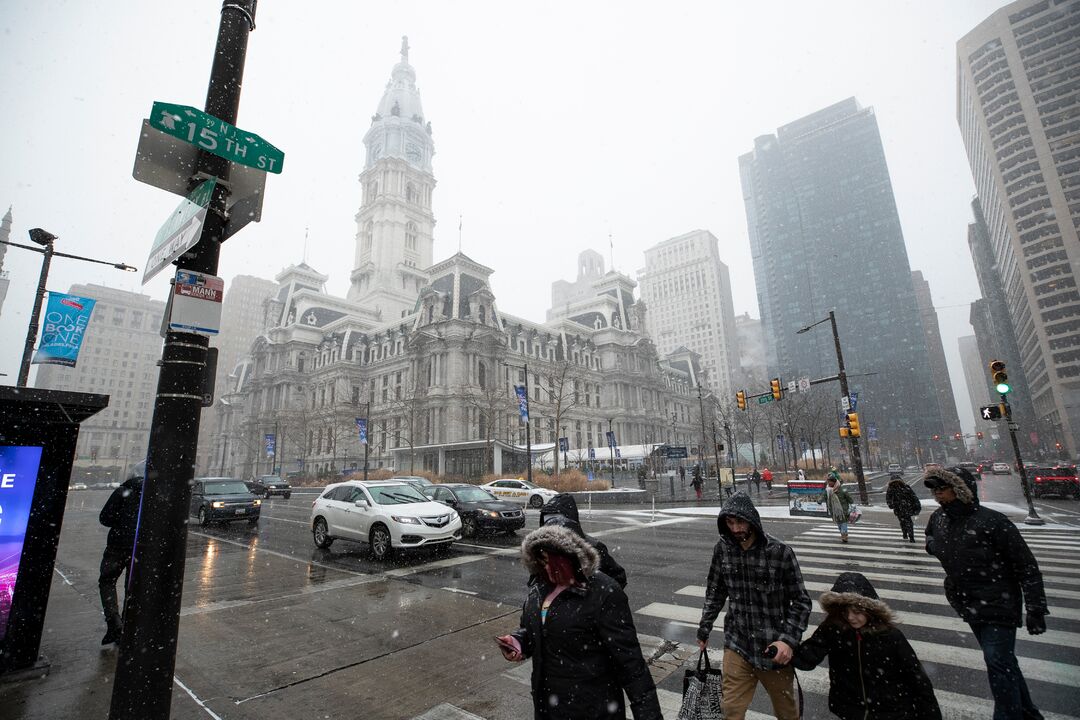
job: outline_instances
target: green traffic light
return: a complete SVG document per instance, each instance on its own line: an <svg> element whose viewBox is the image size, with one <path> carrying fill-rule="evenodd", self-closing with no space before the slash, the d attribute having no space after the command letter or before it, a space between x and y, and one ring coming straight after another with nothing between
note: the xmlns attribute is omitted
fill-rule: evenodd
<svg viewBox="0 0 1080 720"><path fill-rule="evenodd" d="M1009 393L1011 389L1008 383L998 383L996 386L996 391L1000 394L1005 394Z"/></svg>

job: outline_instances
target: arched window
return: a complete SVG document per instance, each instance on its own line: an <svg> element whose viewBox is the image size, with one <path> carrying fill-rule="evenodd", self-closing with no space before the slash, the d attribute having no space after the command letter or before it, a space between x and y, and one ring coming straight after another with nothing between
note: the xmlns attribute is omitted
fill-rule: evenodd
<svg viewBox="0 0 1080 720"><path fill-rule="evenodd" d="M417 225L411 221L406 224L405 235L405 245L407 249L416 251L417 247Z"/></svg>

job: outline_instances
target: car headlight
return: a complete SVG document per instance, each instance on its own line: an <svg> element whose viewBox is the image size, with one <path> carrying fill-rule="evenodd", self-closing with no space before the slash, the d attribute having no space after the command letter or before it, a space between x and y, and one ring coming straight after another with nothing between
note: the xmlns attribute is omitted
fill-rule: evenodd
<svg viewBox="0 0 1080 720"><path fill-rule="evenodd" d="M399 523L403 524L407 524L420 525L420 522L418 518L405 516L391 516L391 519Z"/></svg>
<svg viewBox="0 0 1080 720"><path fill-rule="evenodd" d="M223 508L225 504L223 501L215 501L213 502L212 503L212 507L215 508Z"/></svg>
<svg viewBox="0 0 1080 720"><path fill-rule="evenodd" d="M255 499L254 501L254 505L256 506L260 506L262 501L259 499Z"/></svg>
<svg viewBox="0 0 1080 720"><path fill-rule="evenodd" d="M500 513L496 511L492 511L488 510L490 511L486 511L486 513L489 517L496 518L500 517Z"/></svg>

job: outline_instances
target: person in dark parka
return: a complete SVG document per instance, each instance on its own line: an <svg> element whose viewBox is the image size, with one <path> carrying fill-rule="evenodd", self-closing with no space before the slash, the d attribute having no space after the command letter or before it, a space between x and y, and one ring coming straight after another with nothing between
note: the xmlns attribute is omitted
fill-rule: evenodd
<svg viewBox="0 0 1080 720"><path fill-rule="evenodd" d="M950 605L970 627L984 654L990 687L995 703L994 720L1041 720L1041 715L1032 700L1015 654L1016 628L1025 620L1023 611L1026 604L1026 626L1030 635L1046 632L1047 603L1038 563L1017 528L1004 514L979 505L975 478L962 467L930 469L924 476L924 484L931 489L940 507L934 511L926 527L926 551L940 561L946 575L944 589Z"/></svg>
<svg viewBox="0 0 1080 720"><path fill-rule="evenodd" d="M626 595L612 579L597 570L599 555L581 536L565 527L546 525L530 533L522 543L522 561L531 576L517 631L498 639L504 657L512 662L532 658L531 682L535 720L625 720L624 690L635 720L663 720L654 684L644 660Z"/></svg>
<svg viewBox="0 0 1080 720"><path fill-rule="evenodd" d="M896 625L891 609L881 600L868 580L860 573L846 572L840 575L830 591L821 595L819 601L827 616L811 637L797 648L792 664L798 669L808 671L818 666L827 655L829 663L829 710L843 720L940 720L942 716L930 680L910 644Z"/></svg>
<svg viewBox="0 0 1080 720"><path fill-rule="evenodd" d="M136 465L135 474L113 491L99 514L99 522L109 529L106 545L101 561L99 573L99 591L108 630L102 640L102 645L118 642L122 634L123 622L119 608L116 584L120 576L127 573L131 562L135 541L141 497L144 464Z"/></svg>
<svg viewBox="0 0 1080 720"><path fill-rule="evenodd" d="M904 539L914 543L915 541L913 518L921 512L922 507L921 502L911 487L902 478L896 477L888 483L886 491L886 504L894 513L898 519Z"/></svg>
<svg viewBox="0 0 1080 720"><path fill-rule="evenodd" d="M614 559L605 543L584 533L579 521L579 513L575 498L567 493L560 493L540 508L540 527L549 524L561 525L573 531L591 545L597 552L599 556L599 570L617 582L621 588L625 588L627 584L627 573Z"/></svg>

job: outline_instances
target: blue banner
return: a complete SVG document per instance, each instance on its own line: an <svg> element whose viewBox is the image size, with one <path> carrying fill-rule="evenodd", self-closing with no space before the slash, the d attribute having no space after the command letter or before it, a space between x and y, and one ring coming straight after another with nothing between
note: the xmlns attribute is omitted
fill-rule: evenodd
<svg viewBox="0 0 1080 720"><path fill-rule="evenodd" d="M615 435L613 431L607 431L605 434L607 441L608 447L614 447L617 445Z"/></svg>
<svg viewBox="0 0 1080 720"><path fill-rule="evenodd" d="M858 392L849 392L849 408L850 412L857 412Z"/></svg>
<svg viewBox="0 0 1080 720"><path fill-rule="evenodd" d="M266 434L264 438L266 457L276 456L276 436L273 434Z"/></svg>
<svg viewBox="0 0 1080 720"><path fill-rule="evenodd" d="M360 445L364 445L368 444L367 435L367 418L356 418L355 421L357 428Z"/></svg>
<svg viewBox="0 0 1080 720"><path fill-rule="evenodd" d="M49 296L42 324L42 332L40 342L32 361L35 364L54 364L75 367L83 338L96 302L94 299L83 298L57 292L49 291Z"/></svg>
<svg viewBox="0 0 1080 720"><path fill-rule="evenodd" d="M522 386L515 385L515 391L518 401L520 416L523 423L529 423L529 417L528 398L526 388Z"/></svg>
<svg viewBox="0 0 1080 720"><path fill-rule="evenodd" d="M14 595L23 545L42 452L42 447L26 446L0 446L0 642L4 638Z"/></svg>
<svg viewBox="0 0 1080 720"><path fill-rule="evenodd" d="M594 460L596 457L594 448L590 447L589 449L588 447L588 456L590 460Z"/></svg>
<svg viewBox="0 0 1080 720"><path fill-rule="evenodd" d="M568 438L562 436L559 440L559 450L563 452L568 452L569 446Z"/></svg>

